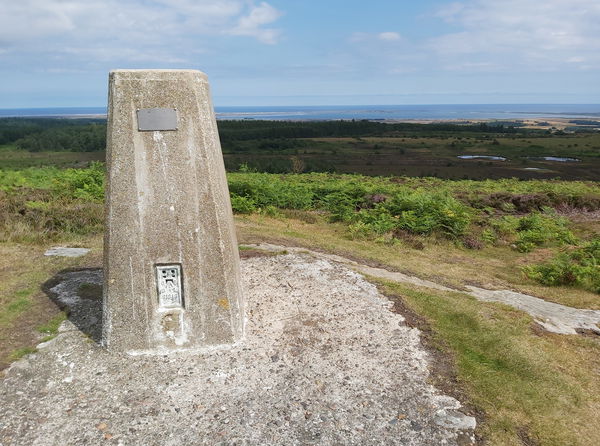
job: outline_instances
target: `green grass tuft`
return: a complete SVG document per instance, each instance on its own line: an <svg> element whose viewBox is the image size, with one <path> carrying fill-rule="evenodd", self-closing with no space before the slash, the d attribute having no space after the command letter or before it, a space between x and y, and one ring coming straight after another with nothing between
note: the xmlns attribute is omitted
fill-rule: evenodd
<svg viewBox="0 0 600 446"><path fill-rule="evenodd" d="M24 347L14 350L9 356L9 360L14 361L15 361L29 354L36 353L38 349L31 347Z"/></svg>
<svg viewBox="0 0 600 446"><path fill-rule="evenodd" d="M46 334L55 335L58 331L59 326L67 319L67 314L63 311L58 314L45 324L38 326L37 329L38 332Z"/></svg>

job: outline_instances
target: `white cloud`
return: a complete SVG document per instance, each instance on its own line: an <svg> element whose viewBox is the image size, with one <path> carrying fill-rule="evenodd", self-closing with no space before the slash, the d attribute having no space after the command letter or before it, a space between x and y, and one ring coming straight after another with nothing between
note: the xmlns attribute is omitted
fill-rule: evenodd
<svg viewBox="0 0 600 446"><path fill-rule="evenodd" d="M271 6L263 1L260 5L252 8L248 15L239 18L237 26L229 32L234 35L250 36L256 38L261 42L269 44L275 44L281 31L275 29L261 28L264 25L269 24L275 21L281 16L281 12Z"/></svg>
<svg viewBox="0 0 600 446"><path fill-rule="evenodd" d="M395 32L381 32L383 33L379 33L377 37L381 40L386 41L397 41L401 39L401 35Z"/></svg>
<svg viewBox="0 0 600 446"><path fill-rule="evenodd" d="M375 33L357 32L351 34L347 52L339 52L338 60L359 73L364 73L368 66L369 74L387 76L402 76L408 73L423 73L426 77L437 76L440 72L454 76L479 74L491 75L500 74L501 78L509 79L521 74L562 73L565 79L575 79L567 75L582 72L591 74L600 67L600 0L464 0L447 4L433 13L433 19L442 19L448 26L439 27L436 37L422 38L411 37L411 29L407 28L402 34L391 30L381 30ZM435 26L431 26L431 31L435 32Z"/></svg>
<svg viewBox="0 0 600 446"><path fill-rule="evenodd" d="M455 32L440 36L430 41L428 46L450 67L456 68L463 65L465 69L496 70L500 66L505 69L550 70L559 69L566 64L573 65L582 64L600 66L600 34L597 27L600 22L600 2L596 0L495 0L471 0L448 5L438 12L438 16L459 30Z"/></svg>
<svg viewBox="0 0 600 446"><path fill-rule="evenodd" d="M168 63L185 63L189 56L203 51L202 43L209 47L215 36L232 35L251 37L262 43L272 44L277 42L280 31L266 27L282 16L279 11L264 1L257 5L249 0L36 0L3 1L0 17L0 55L7 52L25 54L33 54L60 59L61 55L78 54L89 63L96 61L154 61Z"/></svg>

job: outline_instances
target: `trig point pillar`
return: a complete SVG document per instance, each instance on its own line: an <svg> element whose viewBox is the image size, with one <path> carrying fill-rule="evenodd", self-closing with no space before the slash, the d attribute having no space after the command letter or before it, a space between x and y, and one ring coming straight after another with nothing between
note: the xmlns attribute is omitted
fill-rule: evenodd
<svg viewBox="0 0 600 446"><path fill-rule="evenodd" d="M234 342L243 335L244 309L240 283L239 257L221 148L206 75L195 70L117 70L111 72L109 78L108 130L107 143L106 230L104 252L104 273L103 342L109 349L119 351L144 351L186 349Z"/></svg>

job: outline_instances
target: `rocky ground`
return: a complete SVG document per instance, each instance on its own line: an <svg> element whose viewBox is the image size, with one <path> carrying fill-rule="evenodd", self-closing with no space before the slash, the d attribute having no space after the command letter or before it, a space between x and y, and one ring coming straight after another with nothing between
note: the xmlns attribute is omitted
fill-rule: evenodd
<svg viewBox="0 0 600 446"><path fill-rule="evenodd" d="M306 254L254 257L241 261L248 312L247 337L237 345L183 353L131 356L108 352L97 344L101 313L97 290L101 283L102 270L89 270L61 273L50 287L54 297L71 308L70 320L65 322L58 337L38 347L38 352L13 364L0 384L0 445L81 445L85 444L146 445L383 445L462 445L472 443L475 419L462 413L460 402L434 388L428 381L430 360L420 341L420 331L405 324L403 317L392 312L390 302L359 274L338 263Z"/></svg>
<svg viewBox="0 0 600 446"><path fill-rule="evenodd" d="M575 334L588 332L600 334L600 310L579 309L547 301L541 298L510 290L490 290L470 285L464 285L463 289L454 289L434 282L387 269L368 266L337 255L308 251L302 248L293 248L263 243L252 247L269 252L278 252L285 250L292 252L306 252L318 258L336 262L348 266L353 270L366 275L395 282L415 285L419 287L435 289L441 291L455 291L464 292L471 295L479 300L489 302L499 302L511 306L532 316L537 324L547 331L560 334Z"/></svg>

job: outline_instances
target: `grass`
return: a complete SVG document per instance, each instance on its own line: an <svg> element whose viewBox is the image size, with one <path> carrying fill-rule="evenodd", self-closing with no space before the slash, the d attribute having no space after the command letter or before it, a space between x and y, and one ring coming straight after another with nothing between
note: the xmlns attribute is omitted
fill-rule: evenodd
<svg viewBox="0 0 600 446"><path fill-rule="evenodd" d="M54 276L57 272L68 268L90 266L100 264L101 237L86 236L71 240L73 245L87 246L93 249L87 256L80 258L46 257L43 252L50 246L46 245L1 242L0 247L0 370L15 358L13 353L22 349L30 348L56 334L58 327L66 316L50 299L42 289L42 285Z"/></svg>
<svg viewBox="0 0 600 446"><path fill-rule="evenodd" d="M571 285L586 289L596 293L600 293L600 236L590 242L580 247L570 250L566 250L558 254L551 260L547 262L531 265L524 268L525 275L545 285L559 286L562 285Z"/></svg>
<svg viewBox="0 0 600 446"><path fill-rule="evenodd" d="M43 334L50 335L55 335L58 333L58 329L62 323L67 319L67 313L64 311L62 311L47 322L37 327L37 331Z"/></svg>
<svg viewBox="0 0 600 446"><path fill-rule="evenodd" d="M17 349L10 353L9 358L10 361L15 361L29 354L31 354L37 352L37 348L27 347L23 347Z"/></svg>
<svg viewBox="0 0 600 446"><path fill-rule="evenodd" d="M538 335L533 331L531 318L506 306L480 302L465 294L424 291L388 282L379 282L383 291L403 301L409 308L425 318L434 332L434 340L455 358L460 385L466 390L471 402L486 413L480 433L492 444L521 445L525 436L534 442L530 444L557 445L587 445L600 443L600 431L594 428L600 421L600 415L594 408L600 404L600 382L595 371L600 364L600 342L586 338L545 334Z"/></svg>
<svg viewBox="0 0 600 446"><path fill-rule="evenodd" d="M0 326L8 326L23 313L29 309L32 303L31 296L33 293L33 289L28 288L15 291L12 296L7 298L2 312L0 312Z"/></svg>
<svg viewBox="0 0 600 446"><path fill-rule="evenodd" d="M11 145L0 146L0 165L3 171L20 170L31 168L46 168L50 167L59 168L66 168L83 167L94 161L103 161L105 158L105 152L30 152L18 149Z"/></svg>
<svg viewBox="0 0 600 446"><path fill-rule="evenodd" d="M579 308L600 309L600 300L597 294L584 289L565 287L547 287L525 277L522 270L523 266L537 261L542 255L551 256L555 249L545 249L524 254L504 246L493 246L478 250L468 250L460 245L441 237L429 236L420 236L404 239L354 239L349 237L347 226L341 223L329 223L326 215L308 211L303 212L311 218L296 215L297 218L275 217L264 215L242 215L235 217L241 243L251 243L263 241L274 241L279 243L336 253L352 258L357 257L374 265L384 264L393 269L460 289L465 284L471 284L490 289L513 289L551 301Z"/></svg>

